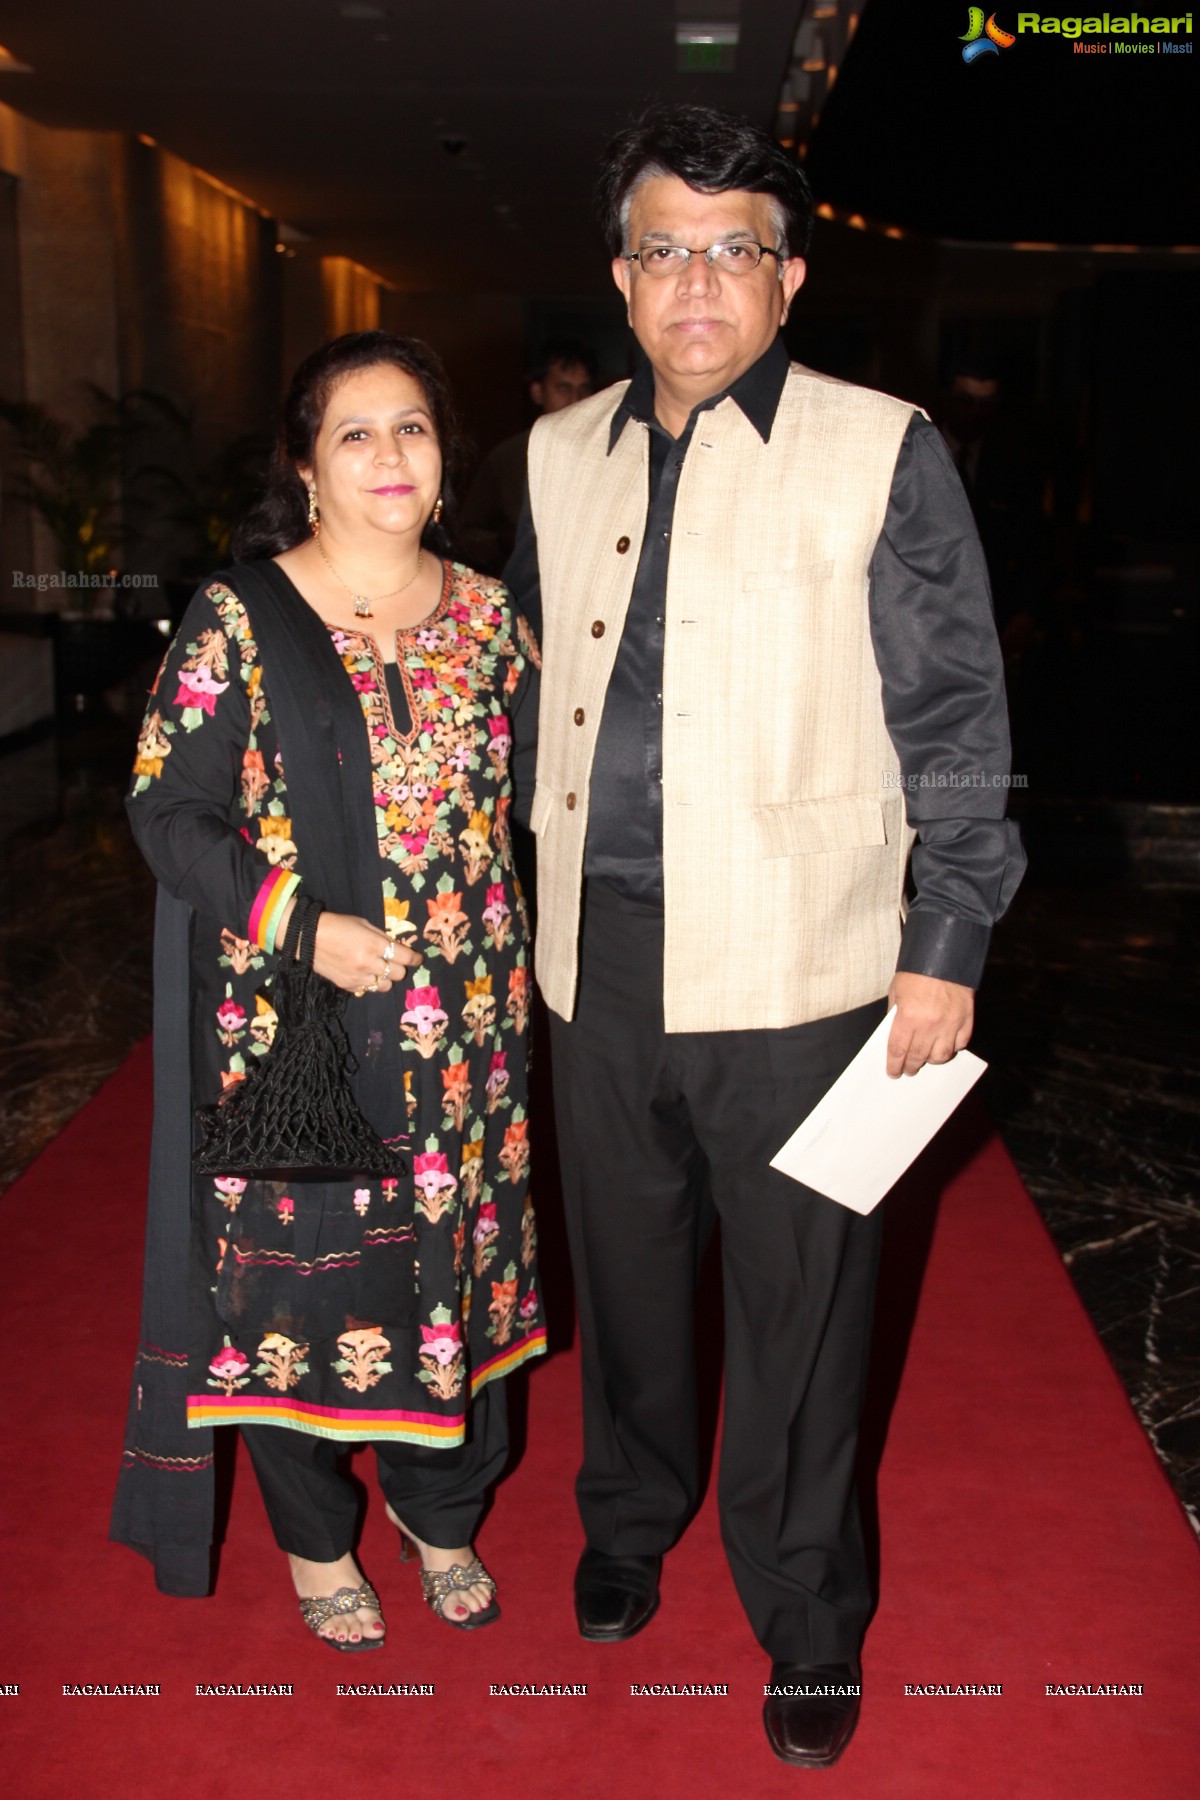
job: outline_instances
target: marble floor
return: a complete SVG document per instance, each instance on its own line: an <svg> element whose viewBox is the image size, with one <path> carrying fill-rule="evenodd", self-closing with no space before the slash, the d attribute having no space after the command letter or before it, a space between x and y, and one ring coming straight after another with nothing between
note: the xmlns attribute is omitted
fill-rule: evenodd
<svg viewBox="0 0 1200 1800"><path fill-rule="evenodd" d="M1197 969L1189 948L1200 940L1200 811L1091 803L1084 808L1049 804L1027 818L1032 869L1008 919L1000 925L981 997L976 1047L992 1063L986 1090L994 1115L1175 1490L1200 1530L1200 1070ZM0 1189L21 1171L150 1028L152 882L131 847L121 805L136 723L100 711L57 734L0 753ZM1069 1370L1053 1374L1069 1388Z"/></svg>

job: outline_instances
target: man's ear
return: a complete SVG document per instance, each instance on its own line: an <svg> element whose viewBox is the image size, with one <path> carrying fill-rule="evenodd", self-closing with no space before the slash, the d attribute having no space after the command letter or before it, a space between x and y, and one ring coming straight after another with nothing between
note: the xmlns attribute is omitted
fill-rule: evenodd
<svg viewBox="0 0 1200 1800"><path fill-rule="evenodd" d="M782 304L781 325L786 322L793 298L805 281L807 270L807 265L804 259L799 257L790 257L780 265L780 282L782 293Z"/></svg>
<svg viewBox="0 0 1200 1800"><path fill-rule="evenodd" d="M614 282L624 297L628 314L631 297L632 264L621 256L613 259L611 269Z"/></svg>
<svg viewBox="0 0 1200 1800"><path fill-rule="evenodd" d="M534 405L541 411L544 407L544 384L540 379L530 383L529 392Z"/></svg>

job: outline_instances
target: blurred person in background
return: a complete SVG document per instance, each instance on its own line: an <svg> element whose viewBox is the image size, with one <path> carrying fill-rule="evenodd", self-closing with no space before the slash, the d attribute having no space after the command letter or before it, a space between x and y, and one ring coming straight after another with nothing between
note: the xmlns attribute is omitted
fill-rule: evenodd
<svg viewBox="0 0 1200 1800"><path fill-rule="evenodd" d="M527 451L531 427L527 427L495 446L481 462L462 505L460 537L465 555L477 568L496 573L502 571L514 547L525 486ZM596 388L597 358L587 345L575 339L560 338L547 342L529 379L529 396L539 415L553 414L590 396Z"/></svg>

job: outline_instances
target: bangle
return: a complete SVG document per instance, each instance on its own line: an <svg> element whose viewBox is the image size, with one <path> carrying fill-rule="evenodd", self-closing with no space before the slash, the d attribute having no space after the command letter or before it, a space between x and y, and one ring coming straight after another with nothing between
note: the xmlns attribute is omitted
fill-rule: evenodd
<svg viewBox="0 0 1200 1800"><path fill-rule="evenodd" d="M323 903L311 895L300 893L296 897L284 936L278 948L283 960L305 962L310 968L314 949L317 922L324 909Z"/></svg>

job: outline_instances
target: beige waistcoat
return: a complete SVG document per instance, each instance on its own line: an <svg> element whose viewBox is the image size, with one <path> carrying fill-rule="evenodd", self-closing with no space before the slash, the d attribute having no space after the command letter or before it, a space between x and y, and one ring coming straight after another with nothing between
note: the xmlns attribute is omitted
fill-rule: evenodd
<svg viewBox="0 0 1200 1800"><path fill-rule="evenodd" d="M904 873L911 842L883 711L868 619L868 567L883 524L896 457L914 409L898 400L792 366L767 445L731 399L699 417L678 486L665 602L663 722L664 1015L668 1032L786 1027L848 1010L883 996L894 973L902 919ZM543 600L543 675L533 827L538 839L538 979L549 1007L568 1020L575 1005L583 861L594 745L632 588L648 507L648 430L631 420L608 455L610 424L626 383L539 421L530 443L529 476Z"/></svg>

